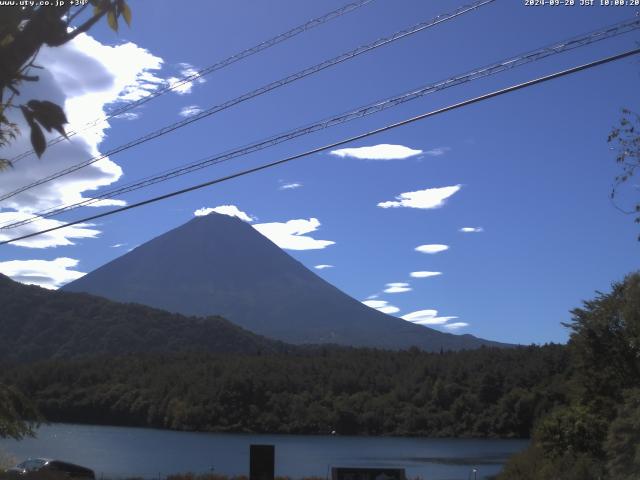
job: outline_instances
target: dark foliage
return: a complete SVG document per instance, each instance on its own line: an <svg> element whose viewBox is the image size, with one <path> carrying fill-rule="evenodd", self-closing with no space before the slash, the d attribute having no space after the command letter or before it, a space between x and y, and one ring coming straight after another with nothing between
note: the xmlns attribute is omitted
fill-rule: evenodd
<svg viewBox="0 0 640 480"><path fill-rule="evenodd" d="M283 351L294 348L283 343L270 340L242 329L219 317L198 318L169 313L141 305L115 303L92 295L50 291L38 287L22 285L0 275L0 360L10 363L52 358L66 358L90 355L111 354L115 355L134 352L170 352L195 351L250 353Z"/></svg>
<svg viewBox="0 0 640 480"><path fill-rule="evenodd" d="M573 321L568 325L572 330L569 345L571 372L566 388L569 404L559 407L541 420L534 431L532 446L525 452L514 457L506 467L499 479L564 480L632 480L640 477L640 372L640 272L628 276L623 282L614 284L611 293L599 293L595 299L584 303L584 307L573 311Z"/></svg>
<svg viewBox="0 0 640 480"><path fill-rule="evenodd" d="M490 348L441 354L427 353L414 349L398 352L369 349L316 349L305 352L263 355L214 355L210 354L132 355L116 358L50 361L19 366L6 371L4 377L32 397L47 419L52 421L145 426L183 430L296 433L327 433L334 430L341 434L507 437L527 437L538 417L566 400L563 393L567 363L566 347L549 345L542 347L522 347L508 350Z"/></svg>
<svg viewBox="0 0 640 480"><path fill-rule="evenodd" d="M89 5L85 2L51 2L45 5L38 2L24 2L3 6L0 18L0 148L9 144L19 133L18 125L9 121L5 114L7 109L19 107L29 127L31 143L35 153L40 157L44 153L47 144L42 128L49 132L53 130L66 137L64 126L67 122L64 112L60 106L48 101L32 100L19 104L20 86L23 82L34 82L40 80L37 75L32 74L33 69L43 68L34 63L40 49L44 46L55 47L63 45L82 33L86 32L104 16L112 29L118 31L118 18L123 18L128 25L131 21L131 11L125 0L89 0L93 11L82 23L71 25ZM0 157L0 169L12 166L10 160Z"/></svg>
<svg viewBox="0 0 640 480"><path fill-rule="evenodd" d="M15 386L7 385L0 383L0 438L7 438L20 439L24 437L33 435L34 429L40 417L32 402L23 395Z"/></svg>
<svg viewBox="0 0 640 480"><path fill-rule="evenodd" d="M630 207L621 207L616 202L616 198L625 184L630 185L632 179L640 167L640 115L627 109L624 109L619 124L610 133L608 137L608 143L615 145L617 148L616 161L621 171L615 178L610 196L613 201L615 206L621 211L626 214L635 216L635 222L640 224L640 202L636 201L636 203Z"/></svg>

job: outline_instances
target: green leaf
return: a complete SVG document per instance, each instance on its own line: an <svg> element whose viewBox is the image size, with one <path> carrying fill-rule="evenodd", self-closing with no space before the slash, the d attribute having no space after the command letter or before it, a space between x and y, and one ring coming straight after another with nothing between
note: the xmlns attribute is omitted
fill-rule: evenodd
<svg viewBox="0 0 640 480"><path fill-rule="evenodd" d="M127 3L123 0L121 0L120 5L120 9L123 17L128 26L132 25L131 24L132 15L131 10Z"/></svg>
<svg viewBox="0 0 640 480"><path fill-rule="evenodd" d="M41 128L38 124L34 122L31 126L31 142L35 152L39 158L44 152L46 148L46 143L44 135Z"/></svg>
<svg viewBox="0 0 640 480"><path fill-rule="evenodd" d="M50 101L45 101L31 100L26 105L32 110L34 119L36 120L49 132L54 129L66 138L67 138L64 126L68 121L64 112L60 106Z"/></svg>
<svg viewBox="0 0 640 480"><path fill-rule="evenodd" d="M116 16L114 11L112 8L107 14L107 22L111 29L117 32L118 30L118 24Z"/></svg>
<svg viewBox="0 0 640 480"><path fill-rule="evenodd" d="M13 168L13 164L10 160L6 159L2 158L4 159L0 159L0 172L9 168Z"/></svg>
<svg viewBox="0 0 640 480"><path fill-rule="evenodd" d="M11 44L15 39L15 38L11 33L7 34L0 40L0 47L5 47Z"/></svg>
<svg viewBox="0 0 640 480"><path fill-rule="evenodd" d="M31 110L24 106L20 106L21 112L22 112L25 119L29 125L31 127L34 123L33 114Z"/></svg>

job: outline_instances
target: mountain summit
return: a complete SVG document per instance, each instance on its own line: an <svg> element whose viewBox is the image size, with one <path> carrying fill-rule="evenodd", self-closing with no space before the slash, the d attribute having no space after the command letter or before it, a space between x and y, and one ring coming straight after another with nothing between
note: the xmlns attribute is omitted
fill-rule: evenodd
<svg viewBox="0 0 640 480"><path fill-rule="evenodd" d="M331 343L343 345L397 349L415 346L427 350L476 348L482 345L496 346L500 344L471 336L447 334L384 314L360 303L317 276L245 222L229 216L212 213L206 216L197 217L183 225L153 239L64 287L65 291L86 292L120 302L135 302L181 314L202 316L219 315L242 327L262 335L293 343Z"/></svg>

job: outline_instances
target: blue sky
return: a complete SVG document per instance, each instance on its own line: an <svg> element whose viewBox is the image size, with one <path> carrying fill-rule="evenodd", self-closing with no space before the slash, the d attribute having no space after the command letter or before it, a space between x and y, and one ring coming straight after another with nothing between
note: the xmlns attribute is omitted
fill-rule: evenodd
<svg viewBox="0 0 640 480"><path fill-rule="evenodd" d="M0 272L52 288L92 270L144 242L191 219L197 209L233 206L245 213L256 227L306 266L333 265L315 272L353 297L397 315L420 321L440 330L517 343L566 342L569 310L639 267L638 226L611 206L608 197L616 166L606 138L624 106L638 111L639 57L634 57L412 124L340 148L354 149L341 154L321 153L292 163L36 240L0 249ZM637 15L632 7L525 7L521 1L499 0L482 8L242 104L11 200L0 213L3 223L32 211L93 196L101 191L345 111ZM102 24L74 44L42 53L41 63L47 68L39 84L26 86L24 95L63 102L73 125L81 125L124 99L135 99L190 70L204 67L342 5L342 1L291 1L255 2L237 1L131 2L134 22L116 34ZM84 132L73 142L53 146L41 160L27 158L5 175L5 191L112 148L183 117L179 114L210 107L314 64L463 5L461 1L377 1L275 47L208 76L181 92L165 95L94 131ZM632 48L640 39L635 32L437 93L393 109L320 132L124 196L119 201L129 203L319 146L518 82ZM85 209L47 222L70 220L106 210L105 206ZM415 250L422 245L446 245L449 249L432 254ZM28 140L22 138L9 153L22 153ZM630 190L622 200L637 198L637 191ZM482 228L477 232L460 232L463 227Z"/></svg>

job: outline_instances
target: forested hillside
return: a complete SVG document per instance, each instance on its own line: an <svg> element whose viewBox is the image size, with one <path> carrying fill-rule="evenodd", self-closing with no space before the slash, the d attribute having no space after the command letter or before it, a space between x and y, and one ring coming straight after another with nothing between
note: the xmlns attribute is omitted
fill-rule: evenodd
<svg viewBox="0 0 640 480"><path fill-rule="evenodd" d="M573 320L567 325L573 331L568 345L571 362L571 375L564 389L567 393L568 403L556 408L541 420L534 430L532 445L527 451L512 458L499 479L504 480L636 480L640 477L640 273L635 273L613 287L611 293L601 293L593 300L585 302L584 307L573 310Z"/></svg>
<svg viewBox="0 0 640 480"><path fill-rule="evenodd" d="M458 437L532 437L531 448L512 458L499 478L505 480L636 480L640 467L640 273L635 273L574 311L568 327L572 330L569 345L517 347L512 349L484 348L458 352L427 353L415 348L403 351L343 348L256 348L253 353L153 352L38 361L10 366L0 363L0 382L21 390L49 421L145 426L183 430L286 433L325 433L379 435L414 435ZM27 329L25 335L37 336L37 330ZM101 344L98 335L86 341ZM68 310L73 319L77 311Z"/></svg>
<svg viewBox="0 0 640 480"><path fill-rule="evenodd" d="M121 304L90 295L47 290L39 287L20 284L0 274L0 361L20 362L54 358L68 358L89 355L109 354L114 355L135 352L165 352L198 351L247 353L283 351L294 347L253 334L219 317L197 318L174 314L136 304Z"/></svg>
<svg viewBox="0 0 640 480"><path fill-rule="evenodd" d="M425 353L415 349L402 352L356 349L339 349L283 355L211 355L201 354L132 356L71 361L50 361L20 367L4 374L4 381L15 384L34 400L47 419L55 421L134 425L185 430L290 433L327 433L335 430L340 434L519 437L527 437L537 417L566 401L564 394L568 360L565 346L551 345L543 347L523 347L512 349L485 348L455 353Z"/></svg>

